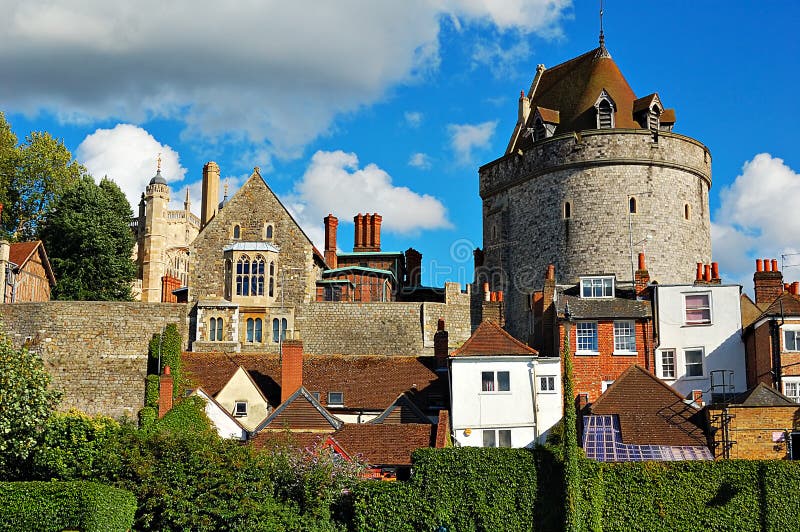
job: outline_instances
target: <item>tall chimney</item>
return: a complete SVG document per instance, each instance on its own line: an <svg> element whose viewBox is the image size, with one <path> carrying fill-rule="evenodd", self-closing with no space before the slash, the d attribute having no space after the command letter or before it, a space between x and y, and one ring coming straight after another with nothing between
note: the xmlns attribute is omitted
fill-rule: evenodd
<svg viewBox="0 0 800 532"><path fill-rule="evenodd" d="M364 216L359 212L354 218L354 244L353 251L356 252L362 251L363 245L363 222Z"/></svg>
<svg viewBox="0 0 800 532"><path fill-rule="evenodd" d="M434 335L434 355L437 368L443 368L447 367L447 362L449 354L449 335L445 328L445 320L440 318L437 324L437 331Z"/></svg>
<svg viewBox="0 0 800 532"><path fill-rule="evenodd" d="M645 262L645 254L641 251L638 255L638 268L634 275L635 295L638 297L645 297L647 294L647 287L650 281L649 271L647 270Z"/></svg>
<svg viewBox="0 0 800 532"><path fill-rule="evenodd" d="M338 219L330 213L329 215L324 218L325 233L324 254L325 262L332 270L338 267L337 247L337 235Z"/></svg>
<svg viewBox="0 0 800 532"><path fill-rule="evenodd" d="M777 268L777 260L770 261L769 259L764 259L763 263L764 267L763 271L758 271L758 262L756 265L757 272L753 275L755 299L755 303L760 306L765 304L768 305L781 295L784 289L782 274Z"/></svg>
<svg viewBox="0 0 800 532"><path fill-rule="evenodd" d="M372 246L371 245L373 238L373 226L372 221L373 215L369 213L366 213L363 219L362 246L362 251L370 251Z"/></svg>
<svg viewBox="0 0 800 532"><path fill-rule="evenodd" d="M201 231L216 214L218 210L219 198L220 169L216 162L210 161L204 165L203 170L202 189L201 212Z"/></svg>
<svg viewBox="0 0 800 532"><path fill-rule="evenodd" d="M381 232L382 216L376 213L372 216L372 226L373 224L372 235L373 238L372 243L372 247L375 247L374 251L381 251Z"/></svg>
<svg viewBox="0 0 800 532"><path fill-rule="evenodd" d="M406 282L406 286L421 286L421 267L422 255L417 250L410 248L405 252Z"/></svg>
<svg viewBox="0 0 800 532"><path fill-rule="evenodd" d="M167 365L159 379L159 390L158 417L161 418L171 409L173 404L174 382L171 373L170 367Z"/></svg>
<svg viewBox="0 0 800 532"><path fill-rule="evenodd" d="M303 385L303 344L301 340L290 340L288 339L283 341L282 345L281 360L281 403L285 402L289 397Z"/></svg>

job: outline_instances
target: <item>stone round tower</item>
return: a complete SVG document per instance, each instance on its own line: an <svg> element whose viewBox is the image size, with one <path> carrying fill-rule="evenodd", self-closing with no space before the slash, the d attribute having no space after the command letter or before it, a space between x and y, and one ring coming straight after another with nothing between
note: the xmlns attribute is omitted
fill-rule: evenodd
<svg viewBox="0 0 800 532"><path fill-rule="evenodd" d="M699 141L672 132L676 112L664 108L657 93L637 98L603 44L598 48L548 70L540 64L528 94L520 94L518 120L504 156L480 168L480 193L483 203L484 265L475 272L479 282L488 281L492 290L505 290L507 329L518 338L527 339L531 331L530 291L542 286L547 265L555 264L558 283L576 283L580 275L615 274L619 286L632 281L636 254L644 249L651 278L660 283L692 283L697 262L711 261L710 223L708 195L711 184L711 155Z"/></svg>

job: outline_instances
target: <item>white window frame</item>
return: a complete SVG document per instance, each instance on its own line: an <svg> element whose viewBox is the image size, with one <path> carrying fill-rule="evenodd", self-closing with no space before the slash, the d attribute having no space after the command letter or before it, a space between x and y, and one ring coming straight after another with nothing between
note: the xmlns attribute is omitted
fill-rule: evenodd
<svg viewBox="0 0 800 532"><path fill-rule="evenodd" d="M659 377L663 379L677 379L676 356L676 350L672 348L666 348L658 350L658 365ZM668 375L665 370L664 357L667 353L671 353L671 375Z"/></svg>
<svg viewBox="0 0 800 532"><path fill-rule="evenodd" d="M246 417L248 414L248 405L247 401L235 401L234 406L233 413L234 417ZM240 411L240 406L242 408Z"/></svg>
<svg viewBox="0 0 800 532"><path fill-rule="evenodd" d="M504 447L509 448L513 447L511 429L482 429L482 447L487 448L491 448ZM504 433L508 435L508 445L500 445L501 433ZM492 443L487 446L486 436L491 434Z"/></svg>
<svg viewBox="0 0 800 532"><path fill-rule="evenodd" d="M703 347L688 347L682 349L683 375L686 379L702 379L706 377L705 350ZM700 360L701 366L701 375L689 375L687 360L687 353L692 351L699 351L701 354Z"/></svg>
<svg viewBox="0 0 800 532"><path fill-rule="evenodd" d="M335 391L337 392L328 392L327 397L327 407L344 407L344 392ZM334 396L340 397L339 401L333 400Z"/></svg>
<svg viewBox="0 0 800 532"><path fill-rule="evenodd" d="M609 299L615 297L615 276L592 276L590 277L580 277L579 290L580 288L580 297L586 299ZM584 295L584 285L588 283L592 295ZM610 281L610 293L606 293L606 281ZM597 287L601 290L602 294L598 296L594 295L594 292Z"/></svg>
<svg viewBox="0 0 800 532"><path fill-rule="evenodd" d="M800 403L800 377L782 377L782 393L787 397L797 403Z"/></svg>
<svg viewBox="0 0 800 532"><path fill-rule="evenodd" d="M601 383L601 393L603 393L616 381L612 380L603 380Z"/></svg>
<svg viewBox="0 0 800 532"><path fill-rule="evenodd" d="M789 352L800 352L800 325L785 325L781 327L782 332L781 335L782 347L782 351ZM787 340L787 333L791 333L794 337L794 348L789 348Z"/></svg>
<svg viewBox="0 0 800 532"><path fill-rule="evenodd" d="M596 321L578 321L575 326L576 336L576 355L599 355L599 348L598 325ZM594 339L593 345L594 349L581 349L581 338L589 338L590 336L585 335L580 335L581 327L586 325L590 325L593 332L592 336Z"/></svg>
<svg viewBox="0 0 800 532"><path fill-rule="evenodd" d="M552 394L557 393L556 385L557 387L557 380L555 375L537 375L538 383L538 391L542 393Z"/></svg>
<svg viewBox="0 0 800 532"><path fill-rule="evenodd" d="M706 292L687 292L683 293L683 311L684 325L689 326L705 326L713 324L712 301L712 295L710 291ZM703 310L707 308L708 312L708 320L703 320L699 321L695 320L689 320L687 313L689 309L687 306L687 297L695 297L698 296L703 296L707 297L708 304L707 307L691 307L694 309L698 309Z"/></svg>
<svg viewBox="0 0 800 532"><path fill-rule="evenodd" d="M629 356L638 354L636 346L636 322L633 320L622 320L620 321L614 321L613 325L614 327L614 355L624 355ZM626 344L627 344L631 336L633 340L633 349L621 348L619 346L619 340L625 340ZM623 336L617 332L623 327L621 326L626 326L632 334Z"/></svg>
<svg viewBox="0 0 800 532"><path fill-rule="evenodd" d="M481 371L481 376L480 387L481 393L489 394L502 393L510 393L510 371ZM492 374L492 382L493 390L488 390L484 389L484 374ZM500 381L499 374L506 374L506 382L509 388L501 391L500 387Z"/></svg>

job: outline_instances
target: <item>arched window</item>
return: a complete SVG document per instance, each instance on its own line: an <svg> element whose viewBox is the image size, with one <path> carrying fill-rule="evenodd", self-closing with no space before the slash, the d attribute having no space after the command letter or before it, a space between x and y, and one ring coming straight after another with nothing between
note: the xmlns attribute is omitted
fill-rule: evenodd
<svg viewBox="0 0 800 532"><path fill-rule="evenodd" d="M273 343L278 343L280 338L280 322L278 318L274 318L272 321L273 333Z"/></svg>
<svg viewBox="0 0 800 532"><path fill-rule="evenodd" d="M254 330L254 341L259 343L262 342L262 320L261 318L257 318L255 319Z"/></svg>
<svg viewBox="0 0 800 532"><path fill-rule="evenodd" d="M234 239L238 239L240 238L241 230L240 226L238 224L234 226L233 231L233 237Z"/></svg>
<svg viewBox="0 0 800 532"><path fill-rule="evenodd" d="M246 255L242 255L237 262L236 277L236 294L242 296L250 296L250 258Z"/></svg>
<svg viewBox="0 0 800 532"><path fill-rule="evenodd" d="M636 198L630 196L629 201L629 213L633 214L637 213L637 205Z"/></svg>
<svg viewBox="0 0 800 532"><path fill-rule="evenodd" d="M569 202L565 202L564 204L563 211L563 215L564 219L568 219L571 218L571 203Z"/></svg>
<svg viewBox="0 0 800 532"><path fill-rule="evenodd" d="M264 284L265 262L264 258L261 255L257 255L251 264L252 279L251 284L251 295L264 296Z"/></svg>
<svg viewBox="0 0 800 532"><path fill-rule="evenodd" d="M607 128L613 128L613 109L610 102L606 99L603 99L598 105L597 111L598 113L598 128L602 129Z"/></svg>
<svg viewBox="0 0 800 532"><path fill-rule="evenodd" d="M281 321L281 341L285 341L286 339L286 332L288 324L288 320L284 317Z"/></svg>
<svg viewBox="0 0 800 532"><path fill-rule="evenodd" d="M246 321L246 341L249 342L253 342L254 340L254 322L253 318L248 318Z"/></svg>
<svg viewBox="0 0 800 532"><path fill-rule="evenodd" d="M270 262L269 269L269 276L268 297L274 297L274 287L275 283L274 279L275 271L275 267L274 262Z"/></svg>
<svg viewBox="0 0 800 532"><path fill-rule="evenodd" d="M685 204L684 207L684 218L685 220L689 220L690 216L690 208L689 204Z"/></svg>
<svg viewBox="0 0 800 532"><path fill-rule="evenodd" d="M273 226L271 225L267 225L266 230L266 239L271 240L273 237Z"/></svg>

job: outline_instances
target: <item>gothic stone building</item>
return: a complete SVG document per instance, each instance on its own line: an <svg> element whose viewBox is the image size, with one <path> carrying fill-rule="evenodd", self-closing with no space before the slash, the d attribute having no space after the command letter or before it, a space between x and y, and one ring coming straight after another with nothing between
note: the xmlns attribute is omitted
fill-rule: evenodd
<svg viewBox="0 0 800 532"><path fill-rule="evenodd" d="M691 283L694 272L685 265L711 262L708 194L711 184L711 157L708 149L697 140L674 133L675 111L665 107L656 92L638 99L601 41L600 47L549 69L540 64L528 93L520 95L518 120L504 155L479 169L479 189L483 204L483 250L476 251L476 279L505 292L507 328L515 337L530 340L533 324L527 296L539 285L548 264L554 264L564 282L577 282L580 275L613 274L618 282L632 282L634 254L645 242L651 277L658 282Z"/></svg>

